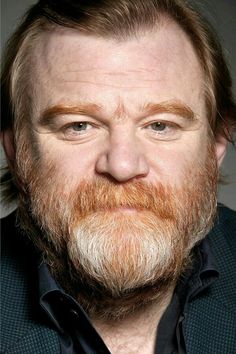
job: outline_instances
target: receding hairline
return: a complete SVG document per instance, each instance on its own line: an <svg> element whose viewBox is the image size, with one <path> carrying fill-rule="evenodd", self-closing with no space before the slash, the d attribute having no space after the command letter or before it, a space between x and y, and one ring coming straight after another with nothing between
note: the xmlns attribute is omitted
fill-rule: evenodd
<svg viewBox="0 0 236 354"><path fill-rule="evenodd" d="M159 30L165 28L169 29L173 31L179 30L183 34L182 40L187 44L194 55L199 66L203 70L198 54L194 45L188 35L176 20L167 15L159 16L159 22L154 26L149 29L139 30L139 33L129 34L125 38L123 37L120 38L111 34L106 37L100 34L94 33L88 33L80 30L80 28L74 28L64 27L57 25L50 25L46 27L44 31L40 31L37 36L35 46L32 46L32 50L28 52L32 55L32 54L37 55L37 50L41 43L42 45L44 40L46 48L50 41L50 36L56 35L52 40L59 38L63 38L64 35L67 36L79 38L83 44L87 39L92 38L98 43L106 41L114 44L118 44L128 43L133 41L139 41L139 39L147 38L148 41L155 43L155 36L159 36Z"/></svg>
<svg viewBox="0 0 236 354"><path fill-rule="evenodd" d="M137 31L132 32L128 32L124 35L118 35L112 32L105 33L93 32L82 27L79 23L69 26L64 26L50 22L45 19L40 19L30 30L29 28L29 33L32 32L32 36L30 36L33 40L35 45L31 48L27 48L28 38L25 39L26 46L26 50L30 54L35 53L40 42L42 40L48 35L52 35L55 34L61 36L68 34L72 36L76 36L80 35L88 38L90 37L101 41L105 40L115 42L113 43L121 44L129 41L135 39L137 40L142 37L153 35L161 28L169 24L170 23L174 23L185 35L188 41L191 45L197 56L198 56L195 47L190 38L186 32L176 20L168 14L163 13L161 14L157 14L157 19L155 24L142 27L140 26ZM29 37L29 42L31 40Z"/></svg>
<svg viewBox="0 0 236 354"><path fill-rule="evenodd" d="M34 58L39 57L37 52L40 45L49 45L50 36L54 34L59 36L59 38L64 35L68 35L77 37L77 39L80 34L82 39L86 41L86 37L88 38L92 38L98 41L104 41L104 39L112 42L115 44L122 44L134 40L138 40L143 37L150 38L150 41L155 41L155 36L160 29L168 26L173 25L177 27L183 34L184 41L188 44L192 52L195 57L201 72L204 77L204 70L203 66L193 42L189 36L186 32L176 20L167 14L158 15L158 20L156 25L149 28L144 29L140 28L138 33L129 34L125 37L121 37L115 36L111 33L106 36L98 33L93 33L81 31L80 27L67 27L52 23L47 22L44 21L34 28L32 34L32 43L27 43L27 38L25 44L25 48L23 48L23 53L27 53L26 59L27 60L23 59L23 67L25 60L27 72L32 71L35 65ZM26 72L26 80L28 76ZM29 42L31 41L29 37ZM21 78L24 80L24 77Z"/></svg>

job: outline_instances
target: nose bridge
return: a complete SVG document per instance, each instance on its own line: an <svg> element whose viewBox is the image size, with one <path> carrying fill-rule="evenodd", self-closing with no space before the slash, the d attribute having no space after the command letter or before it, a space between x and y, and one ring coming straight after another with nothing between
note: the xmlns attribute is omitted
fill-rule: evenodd
<svg viewBox="0 0 236 354"><path fill-rule="evenodd" d="M111 138L110 148L108 154L108 160L109 164L114 165L114 169L116 167L128 172L134 170L137 166L139 158L139 153L136 139L134 135L131 131L126 131L121 134L117 135L114 134Z"/></svg>
<svg viewBox="0 0 236 354"><path fill-rule="evenodd" d="M122 182L136 177L145 176L148 172L148 165L143 152L133 130L128 128L126 129L118 129L110 135L109 143L105 151L98 162L98 172L108 174L118 181Z"/></svg>

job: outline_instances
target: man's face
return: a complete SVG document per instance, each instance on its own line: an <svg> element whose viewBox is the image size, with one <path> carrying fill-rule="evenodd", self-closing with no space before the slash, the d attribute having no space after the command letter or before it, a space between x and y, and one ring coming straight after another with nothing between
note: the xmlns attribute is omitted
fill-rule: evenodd
<svg viewBox="0 0 236 354"><path fill-rule="evenodd" d="M30 152L32 158L37 156L40 173L32 168L33 178L28 176L30 198L34 215L52 236L53 242L60 244L62 239L67 242L68 253L76 269L82 268L108 288L114 296L123 290L144 286L149 279L152 285L158 277L164 279L178 274L191 247L204 236L210 225L214 214L217 172L214 155L208 134L208 126L205 107L203 74L195 52L185 34L175 23L165 20L157 30L123 41L86 36L70 29L62 29L43 35L34 53L34 66L32 76L32 86L34 100L32 122Z"/></svg>
<svg viewBox="0 0 236 354"><path fill-rule="evenodd" d="M124 183L132 179L138 178L151 183L165 182L178 185L182 182L185 169L189 164L205 158L207 150L207 122L204 98L203 75L196 55L184 33L173 22L167 22L157 30L144 36L122 42L85 36L69 29L59 30L51 34L45 33L35 51L34 66L32 75L35 97L35 109L32 123L39 153L43 160L52 160L56 166L58 173L73 177L75 183L82 179L91 180L97 176L109 176L116 181ZM195 120L189 113L189 108L193 111Z"/></svg>

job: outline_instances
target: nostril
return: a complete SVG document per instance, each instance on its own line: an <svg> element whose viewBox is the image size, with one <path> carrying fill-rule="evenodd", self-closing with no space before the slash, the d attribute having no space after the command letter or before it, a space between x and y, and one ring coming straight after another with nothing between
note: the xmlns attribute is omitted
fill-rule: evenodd
<svg viewBox="0 0 236 354"><path fill-rule="evenodd" d="M134 178L140 178L145 176L149 173L149 168L147 163L144 158L140 158L140 156L120 155L110 154L100 156L97 162L96 167L96 173L105 176L105 177L117 182L124 182Z"/></svg>
<svg viewBox="0 0 236 354"><path fill-rule="evenodd" d="M98 157L95 165L95 169L96 173L101 174L109 174L108 169L108 167L107 154L102 154L102 155Z"/></svg>

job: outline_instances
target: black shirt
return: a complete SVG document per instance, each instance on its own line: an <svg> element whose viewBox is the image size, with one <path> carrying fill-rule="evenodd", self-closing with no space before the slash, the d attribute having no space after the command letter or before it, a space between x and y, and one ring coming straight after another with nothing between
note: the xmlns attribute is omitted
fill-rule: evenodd
<svg viewBox="0 0 236 354"><path fill-rule="evenodd" d="M59 334L61 343L62 354L97 354L101 353L106 354L110 353L102 339L93 326L89 318L82 308L70 295L66 294L53 278L46 264L42 262L38 266L39 280L39 300L42 308ZM218 272L207 240L205 239L194 249L195 259L193 268L189 274L184 274L179 281L172 298L171 302L164 313L157 328L156 346L154 354L185 354L185 343L182 328L182 323L184 319L184 314L189 302L196 296L209 286L218 276Z"/></svg>

